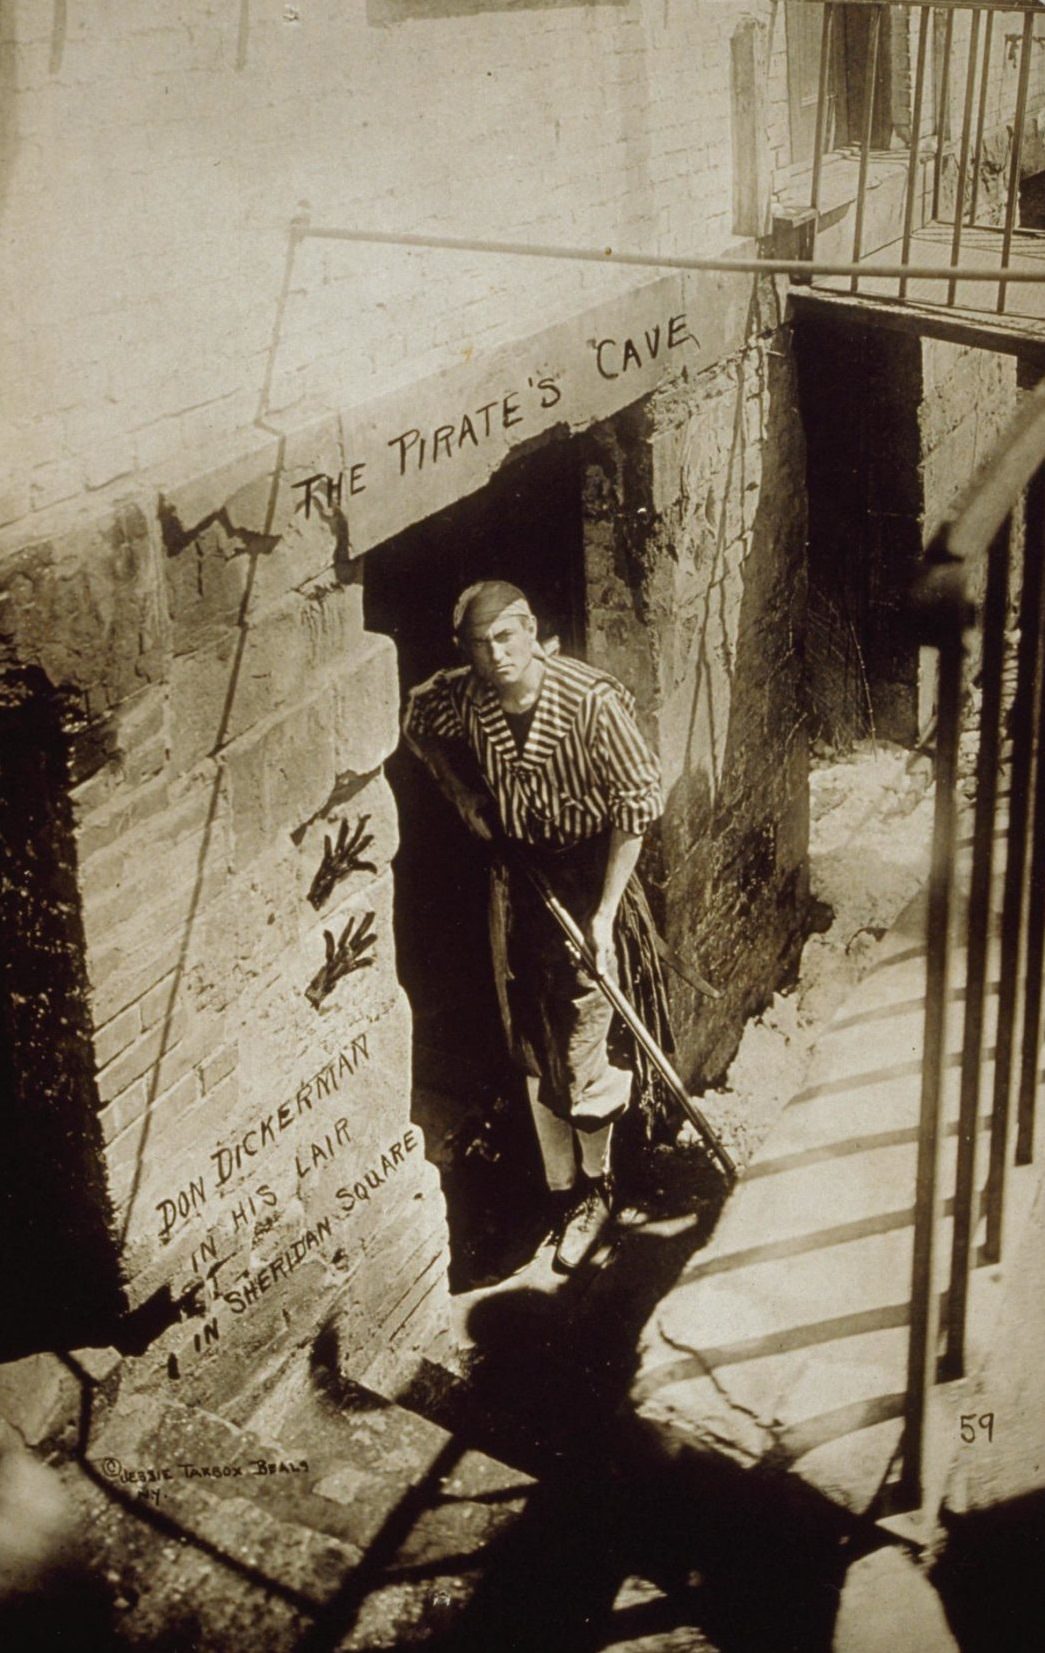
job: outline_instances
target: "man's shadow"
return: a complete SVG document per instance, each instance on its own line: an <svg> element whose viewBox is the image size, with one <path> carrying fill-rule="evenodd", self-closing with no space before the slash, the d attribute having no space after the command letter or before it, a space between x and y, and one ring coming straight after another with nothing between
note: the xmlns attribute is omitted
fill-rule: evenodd
<svg viewBox="0 0 1045 1653"><path fill-rule="evenodd" d="M504 1288L474 1304L467 1326L476 1351L468 1391L440 1419L468 1443L533 1473L538 1478L523 1513L482 1552L482 1578L463 1616L433 1645L443 1653L585 1653L644 1636L665 1636L685 1625L698 1627L718 1653L807 1653L829 1649L842 1576L863 1537L849 1518L793 1477L757 1471L665 1442L635 1414L628 1401L641 1330L664 1292L705 1239L714 1214L706 1207L689 1224L627 1229L610 1268L582 1271L556 1291Z"/></svg>

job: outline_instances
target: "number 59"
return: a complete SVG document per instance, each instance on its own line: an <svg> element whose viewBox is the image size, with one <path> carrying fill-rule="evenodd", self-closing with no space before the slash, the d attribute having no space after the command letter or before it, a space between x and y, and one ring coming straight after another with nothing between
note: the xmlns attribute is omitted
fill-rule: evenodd
<svg viewBox="0 0 1045 1653"><path fill-rule="evenodd" d="M994 1418L994 1412L989 1412L978 1416L974 1414L964 1414L959 1416L961 1440L966 1444L973 1444L977 1438L977 1430L986 1434L989 1442L993 1440Z"/></svg>

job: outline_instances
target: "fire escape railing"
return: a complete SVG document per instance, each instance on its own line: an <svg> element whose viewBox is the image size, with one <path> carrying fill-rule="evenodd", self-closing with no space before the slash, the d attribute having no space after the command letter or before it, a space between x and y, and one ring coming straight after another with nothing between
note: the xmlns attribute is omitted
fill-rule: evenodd
<svg viewBox="0 0 1045 1653"><path fill-rule="evenodd" d="M917 1169L906 1407L897 1502L910 1509L922 1503L928 1408L934 1383L964 1376L971 1270L1001 1261L1003 1246L1008 1165L1028 1165L1033 1157L1042 1029L1045 924L1045 391L1044 386L1030 395L994 458L932 541L913 604L920 641L938 652L938 684L933 847L928 900L926 1001ZM937 1256L941 1230L940 1152L948 1111L944 1085L954 1062L947 1034L954 997L964 998L959 1068L957 1143L949 1272L945 1289L943 1262ZM969 860L959 838L959 749L973 684L978 692L978 735ZM988 998L997 992L997 1027L991 1052L985 1038ZM977 1172L978 1136L990 1131L985 1178ZM955 954L965 951L964 993L956 993ZM1016 637L1012 639L1010 617L1015 588L1019 593ZM995 866L996 850L1004 842L1004 866Z"/></svg>
<svg viewBox="0 0 1045 1653"><path fill-rule="evenodd" d="M1008 271L1018 219L1022 156L1031 79L1035 17L1045 15L1041 0L913 0L899 7L876 0L824 0L810 195L809 257L815 264L832 102L838 14L856 8L870 12L858 149L858 171L853 218L850 289L859 292L865 249L866 208L873 151L876 96L879 90L883 25L887 12L918 12L918 23L899 261L873 273L897 279L897 298L907 299L912 245L917 230L931 224L951 229L949 258L938 274L948 275L947 305L954 306L958 279L983 280L982 269L961 263L965 230L978 227L984 203L983 180L995 13L1016 13L1022 17L1004 201L1000 205L1001 230L998 269ZM962 103L961 129L956 142L949 138L956 14L970 14ZM927 89L930 54L930 25L935 14L943 21L935 50L934 87ZM931 206L919 224L922 169L932 165ZM947 160L956 163L953 211L944 211ZM1006 310L1008 280L998 276L997 312ZM932 102L932 132L923 132L928 103Z"/></svg>
<svg viewBox="0 0 1045 1653"><path fill-rule="evenodd" d="M762 276L785 276L797 283L846 277L856 293L864 276L898 282L897 297L907 299L909 281L948 282L948 305L956 304L956 282L998 287L997 311L1004 312L1010 283L1032 287L1045 281L1045 263L1011 262L1017 229L1023 142L1030 104L1035 17L1045 18L1044 0L852 0L800 0L823 8L809 207L802 207L802 248L776 257L770 237L752 255L710 256L692 252L667 252L609 244L583 245L370 226L313 224L307 209L291 220L288 265L304 241L327 240L407 251L424 250L652 269ZM887 262L866 247L867 207L875 169L875 107L882 82L883 30L886 16L918 13L916 59L912 88L899 257ZM962 254L965 230L987 227L985 178L994 17L998 12L1021 16L1014 108L995 123L1012 128L998 266L985 269L980 248L975 261ZM858 142L837 150L831 127L833 55L840 13L848 10L868 13L869 24ZM855 154L859 158L850 256L817 257L826 161ZM956 143L949 137L952 60L964 42L956 41L955 18L963 12L971 15L961 131ZM945 262L914 242L919 231L930 225L951 227L949 254ZM891 130L884 155L891 164L903 163L904 148ZM954 213L945 215L952 163L957 164ZM931 207L922 206L927 166L932 165ZM941 17L940 39L930 44L931 20ZM922 131L930 112L932 132Z"/></svg>

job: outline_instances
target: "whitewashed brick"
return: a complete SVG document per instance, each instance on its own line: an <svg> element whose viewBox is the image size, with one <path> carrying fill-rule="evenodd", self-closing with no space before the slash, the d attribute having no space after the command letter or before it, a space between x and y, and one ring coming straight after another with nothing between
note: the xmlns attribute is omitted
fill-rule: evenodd
<svg viewBox="0 0 1045 1653"><path fill-rule="evenodd" d="M658 217L642 155L672 157L664 182L667 209L692 201L694 173L708 179L706 214L721 241L731 200L727 62L737 8L669 8L647 0L630 11L598 6L583 14L542 10L429 18L401 30L373 29L364 9L317 4L299 29L253 19L243 64L229 74L238 32L229 19L201 21L197 8L175 2L156 27L141 27L141 6L111 10L105 31L68 28L59 78L47 73L52 41L45 8L20 7L9 22L20 67L15 114L35 139L23 152L7 205L23 282L33 291L36 338L13 374L26 424L66 400L68 453L85 491L114 487L129 470L198 463L215 437L250 427L268 374L273 409L340 407L384 391L400 376L440 370L479 342L495 343L577 309L579 296L598 291L608 272L305 242L297 250L288 302L277 316L290 221L299 209L304 175L316 223L415 229L426 223L463 234L599 240L649 236ZM668 252L693 244L693 215L681 211L658 222ZM40 483L37 511L61 504L71 484L54 470ZM312 113L303 173L300 110L305 99ZM776 8L758 0L748 11L768 18ZM100 191L106 202L104 235L96 211ZM353 96L345 96L345 65L351 63ZM58 272L50 249L69 248Z"/></svg>

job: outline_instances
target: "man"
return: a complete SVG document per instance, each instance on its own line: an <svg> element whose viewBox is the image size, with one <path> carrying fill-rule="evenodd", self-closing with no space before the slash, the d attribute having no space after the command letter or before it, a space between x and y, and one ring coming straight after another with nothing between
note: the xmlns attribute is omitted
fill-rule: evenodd
<svg viewBox="0 0 1045 1653"><path fill-rule="evenodd" d="M605 997L571 952L519 860L536 868L582 927L598 969L617 980L618 956L652 958L639 933L649 915L633 875L645 831L662 811L658 766L632 718L632 698L609 674L544 649L537 640L537 621L523 592L504 581L483 581L462 592L453 615L454 637L468 665L440 672L410 694L403 733L473 834L487 841L500 835L519 848L496 870L490 922L499 997L513 1058L523 1067L547 1184L561 1211L555 1265L562 1271L574 1270L593 1249L611 1214L608 1180L612 1127L627 1109L633 1076L610 1057L607 1042L613 1017ZM659 1009L663 1011L663 987L654 963Z"/></svg>

